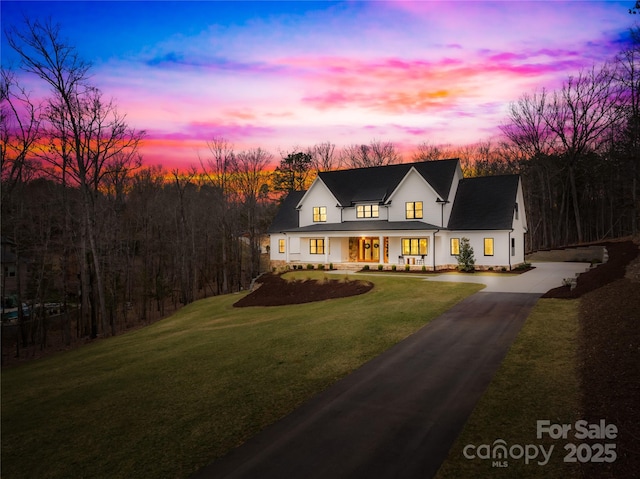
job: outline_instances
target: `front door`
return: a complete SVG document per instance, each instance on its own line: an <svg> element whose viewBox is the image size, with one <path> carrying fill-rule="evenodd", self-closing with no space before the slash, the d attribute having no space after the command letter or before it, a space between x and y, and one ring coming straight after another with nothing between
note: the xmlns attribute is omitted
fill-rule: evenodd
<svg viewBox="0 0 640 479"><path fill-rule="evenodd" d="M380 246L378 237L365 237L361 238L358 238L358 262L379 262L380 256Z"/></svg>

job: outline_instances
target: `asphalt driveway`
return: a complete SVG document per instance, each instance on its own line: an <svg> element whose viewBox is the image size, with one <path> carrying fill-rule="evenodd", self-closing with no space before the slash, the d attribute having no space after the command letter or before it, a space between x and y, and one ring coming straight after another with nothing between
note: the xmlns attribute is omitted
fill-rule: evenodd
<svg viewBox="0 0 640 479"><path fill-rule="evenodd" d="M479 292L467 298L414 334L366 364L224 457L204 468L192 477L199 479L246 478L256 479L311 478L323 479L352 478L429 478L435 474L518 333L531 309L542 293L562 283L566 270L559 268L538 268L522 275L503 277L510 280L521 278L518 288L526 292ZM475 280L494 276L470 275ZM526 276L538 270L538 275Z"/></svg>

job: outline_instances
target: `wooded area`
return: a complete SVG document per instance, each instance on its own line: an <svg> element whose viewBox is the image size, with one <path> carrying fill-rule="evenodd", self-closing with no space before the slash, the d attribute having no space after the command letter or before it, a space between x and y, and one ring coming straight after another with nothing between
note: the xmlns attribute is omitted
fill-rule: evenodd
<svg viewBox="0 0 640 479"><path fill-rule="evenodd" d="M63 41L58 25L29 21L7 32L10 46L22 57L21 69L49 89L49 97L37 103L12 70L2 70L1 97L2 223L3 307L16 309L14 352L20 356L22 348L46 348L52 330L67 345L86 337L108 336L163 316L168 311L206 296L228 293L248 287L254 277L267 268L262 241L284 191L306 188L319 171L399 163L404 160L395 144L377 140L336 150L331 141L280 153L280 160L261 148L238 151L224 138L212 138L206 143L207 153L188 171L170 171L143 163L138 149L146 134L129 126L115 104L91 83L91 66ZM606 65L596 65L567 79L560 90L527 92L511 105L500 137L461 147L424 141L409 160L416 161L457 157L462 160L466 176L517 173L522 174L529 225L528 251L634 234L638 231L640 138L640 30L630 30L631 43ZM61 312L53 322L52 311Z"/></svg>

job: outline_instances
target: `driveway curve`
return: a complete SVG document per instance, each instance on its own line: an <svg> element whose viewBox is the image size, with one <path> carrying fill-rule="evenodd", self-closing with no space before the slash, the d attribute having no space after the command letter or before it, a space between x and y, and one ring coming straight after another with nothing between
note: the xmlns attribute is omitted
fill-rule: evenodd
<svg viewBox="0 0 640 479"><path fill-rule="evenodd" d="M472 274L448 273L426 277L425 281L461 282L485 284L484 292L499 292L532 293L543 294L552 289L563 285L563 278L573 278L578 274L585 272L589 269L590 263L574 262L538 262L531 265L535 268L521 274L504 274L484 272L477 272Z"/></svg>
<svg viewBox="0 0 640 479"><path fill-rule="evenodd" d="M510 280L525 278L516 289L527 289L525 292L488 292L489 288L508 288L494 285L465 299L420 330L364 365L222 458L205 467L192 477L198 479L355 478L429 478L435 474L518 333L530 311L542 293L562 283L564 268L538 268L518 276L503 276ZM474 280L493 276L471 275ZM445 280L446 274L429 280Z"/></svg>

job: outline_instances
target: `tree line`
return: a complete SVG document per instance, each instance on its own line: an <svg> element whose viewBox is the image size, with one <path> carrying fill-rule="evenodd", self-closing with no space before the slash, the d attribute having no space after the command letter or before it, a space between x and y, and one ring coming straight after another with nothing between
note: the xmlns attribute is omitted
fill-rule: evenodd
<svg viewBox="0 0 640 479"><path fill-rule="evenodd" d="M85 337L109 336L141 323L147 323L197 299L246 289L257 275L267 269L264 238L283 192L306 189L320 171L386 165L405 161L395 144L374 139L365 145L354 144L339 149L329 141L273 155L260 147L239 152L223 137L206 141L206 152L187 172L144 165L138 149L146 133L131 127L115 103L91 83L91 65L79 57L74 47L64 42L57 24L27 20L23 26L6 31L9 45L21 57L21 69L47 88L47 98L36 102L13 70L2 70L0 124L2 172L2 237L15 259L15 290L7 291L7 270L3 271L2 307L29 304L29 309L18 308L16 352L25 347L46 347L53 324L43 305L53 302L61 306L56 329L66 345ZM533 250L637 233L640 132L640 34L636 28L630 32L632 43L609 63L579 72L567 79L559 90L527 92L511 104L499 137L460 147L424 141L408 160L419 161L460 157L466 176L519 173L523 180L529 224L528 249Z"/></svg>

